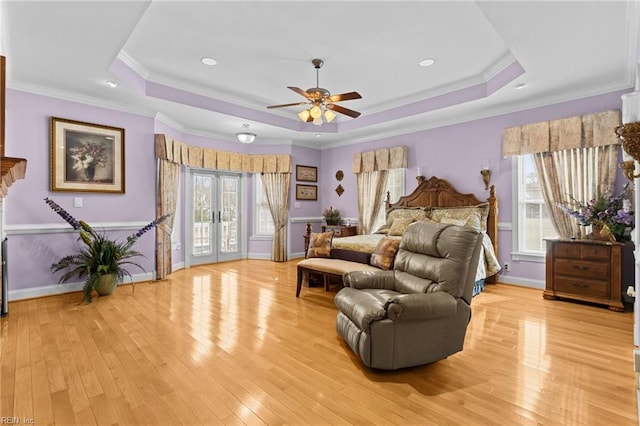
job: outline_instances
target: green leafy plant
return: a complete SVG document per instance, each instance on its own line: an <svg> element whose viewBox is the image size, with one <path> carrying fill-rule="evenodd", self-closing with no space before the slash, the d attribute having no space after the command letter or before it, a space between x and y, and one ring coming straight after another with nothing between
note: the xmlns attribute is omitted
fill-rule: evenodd
<svg viewBox="0 0 640 426"><path fill-rule="evenodd" d="M322 214L327 224L337 224L340 220L340 215L341 213L339 209L334 209L331 205L329 208L324 210Z"/></svg>
<svg viewBox="0 0 640 426"><path fill-rule="evenodd" d="M121 242L109 239L106 234L95 231L90 225L83 221L76 219L51 199L45 197L45 202L60 216L75 229L79 232L79 240L82 244L76 253L64 257L57 262L51 265L52 272L66 271L61 277L59 282L65 282L75 277L84 279L83 292L84 296L83 300L90 304L92 297L92 293L101 276L111 274L118 284L131 275L125 266L130 265L137 267L144 271L143 267L131 259L144 256L133 247L139 237L164 221L169 216L167 215L151 222Z"/></svg>

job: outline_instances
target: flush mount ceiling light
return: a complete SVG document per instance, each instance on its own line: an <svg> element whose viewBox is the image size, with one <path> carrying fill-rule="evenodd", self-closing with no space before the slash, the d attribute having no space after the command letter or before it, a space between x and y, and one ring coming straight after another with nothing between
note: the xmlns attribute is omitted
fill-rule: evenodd
<svg viewBox="0 0 640 426"><path fill-rule="evenodd" d="M428 67L434 64L435 64L435 59L431 58L427 58L419 62L419 65L423 67Z"/></svg>
<svg viewBox="0 0 640 426"><path fill-rule="evenodd" d="M245 144L249 144L253 142L256 138L256 134L251 132L250 133L249 124L243 124L244 131L236 133L236 137L239 142Z"/></svg>

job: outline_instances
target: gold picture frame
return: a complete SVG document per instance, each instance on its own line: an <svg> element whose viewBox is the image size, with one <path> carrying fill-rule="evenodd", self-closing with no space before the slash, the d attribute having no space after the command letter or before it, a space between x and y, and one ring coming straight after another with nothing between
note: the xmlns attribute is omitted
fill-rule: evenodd
<svg viewBox="0 0 640 426"><path fill-rule="evenodd" d="M313 166L296 165L296 180L298 181L317 182L317 167Z"/></svg>
<svg viewBox="0 0 640 426"><path fill-rule="evenodd" d="M317 201L317 185L310 185L296 184L296 200L306 200Z"/></svg>
<svg viewBox="0 0 640 426"><path fill-rule="evenodd" d="M50 123L51 129L51 191L58 192L80 192L125 193L125 159L124 152L125 132L123 128L102 125L55 117L51 117Z"/></svg>

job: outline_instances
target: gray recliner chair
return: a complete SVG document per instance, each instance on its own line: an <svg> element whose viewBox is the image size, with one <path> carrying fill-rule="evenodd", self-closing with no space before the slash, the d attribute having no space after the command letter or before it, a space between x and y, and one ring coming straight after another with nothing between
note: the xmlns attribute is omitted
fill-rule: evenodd
<svg viewBox="0 0 640 426"><path fill-rule="evenodd" d="M391 370L434 362L462 350L467 327L471 316L470 305L475 277L481 251L481 233L469 227L420 221L412 224L404 232L392 271L359 271L347 273L343 278L345 287L336 294L335 303L339 310L335 328L367 367Z"/></svg>

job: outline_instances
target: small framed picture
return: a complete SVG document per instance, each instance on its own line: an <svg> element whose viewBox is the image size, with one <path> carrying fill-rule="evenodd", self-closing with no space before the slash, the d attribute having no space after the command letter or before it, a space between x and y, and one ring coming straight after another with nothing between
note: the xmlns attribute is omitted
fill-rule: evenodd
<svg viewBox="0 0 640 426"><path fill-rule="evenodd" d="M51 191L82 192L125 193L125 186L124 129L120 128L65 119L55 117L51 117Z"/></svg>
<svg viewBox="0 0 640 426"><path fill-rule="evenodd" d="M317 201L317 186L313 185L296 184L296 200L310 200Z"/></svg>
<svg viewBox="0 0 640 426"><path fill-rule="evenodd" d="M317 167L311 166L296 165L296 180L298 181L317 182Z"/></svg>

